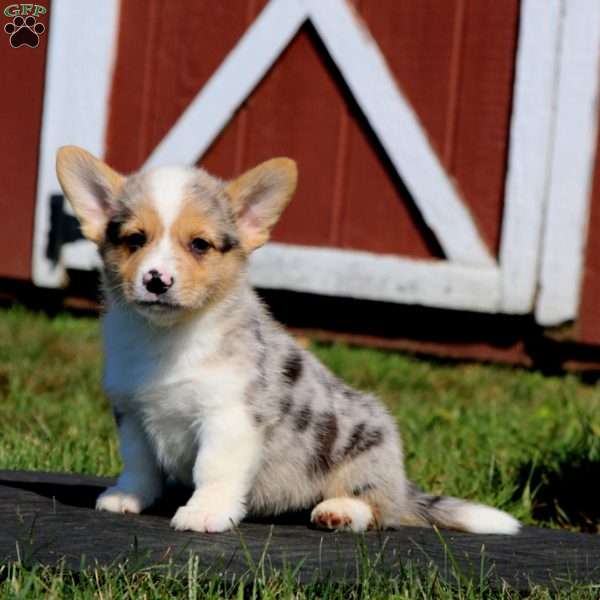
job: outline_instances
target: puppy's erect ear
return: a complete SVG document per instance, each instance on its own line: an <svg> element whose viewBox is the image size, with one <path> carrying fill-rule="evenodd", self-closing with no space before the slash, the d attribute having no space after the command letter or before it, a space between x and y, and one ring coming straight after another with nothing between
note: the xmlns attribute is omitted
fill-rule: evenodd
<svg viewBox="0 0 600 600"><path fill-rule="evenodd" d="M97 243L102 241L113 207L114 197L126 179L86 151L75 146L64 146L57 151L57 175L62 188L81 224L82 231L86 238Z"/></svg>
<svg viewBox="0 0 600 600"><path fill-rule="evenodd" d="M231 201L237 221L243 249L249 252L261 246L268 240L270 232L290 200L296 188L297 176L296 162L287 158L275 158L260 164L227 184L226 191Z"/></svg>

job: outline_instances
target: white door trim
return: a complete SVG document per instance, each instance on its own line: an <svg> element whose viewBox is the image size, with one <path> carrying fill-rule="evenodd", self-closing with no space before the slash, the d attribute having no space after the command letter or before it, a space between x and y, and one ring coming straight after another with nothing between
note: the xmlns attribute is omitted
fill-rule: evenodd
<svg viewBox="0 0 600 600"><path fill-rule="evenodd" d="M478 268L455 264L448 261L431 261L410 259L392 255L384 255L361 251L305 246L271 242L254 253L250 258L249 273L252 285L263 288L288 290L325 295L410 304L418 304L435 307L494 313L500 309L500 272L494 268ZM88 241L83 240L64 246L63 260L71 269L89 270L101 267L100 259L94 247Z"/></svg>
<svg viewBox="0 0 600 600"><path fill-rule="evenodd" d="M250 274L253 285L269 289L299 290L316 294L410 304L417 304L435 307L494 313L498 310L500 302L499 271L493 268L464 266L446 261L420 261L389 255L380 255L367 252L300 246L288 244L270 243L253 254L250 264Z"/></svg>
<svg viewBox="0 0 600 600"><path fill-rule="evenodd" d="M45 256L50 222L50 196L61 193L55 172L56 149L65 144L81 145L98 156L104 156L105 134L116 42L119 8L119 0L103 0L96 2L53 2L49 11L50 18L38 174L32 271L34 284L43 287L57 287L62 284L65 276L63 264L54 264ZM82 252L89 254L89 245L82 248Z"/></svg>
<svg viewBox="0 0 600 600"><path fill-rule="evenodd" d="M600 86L600 3L596 0L563 0L564 21L556 103L556 119L552 160L548 190L548 204L543 239L543 248L540 278L540 291L535 312L537 322L544 326L556 326L575 319L578 315L583 275L593 171L598 129L598 98Z"/></svg>
<svg viewBox="0 0 600 600"><path fill-rule="evenodd" d="M499 257L501 273L502 312L510 313L529 313L533 310L537 288L543 221L546 203L551 154L561 35L561 0L522 0L516 63L504 205Z"/></svg>

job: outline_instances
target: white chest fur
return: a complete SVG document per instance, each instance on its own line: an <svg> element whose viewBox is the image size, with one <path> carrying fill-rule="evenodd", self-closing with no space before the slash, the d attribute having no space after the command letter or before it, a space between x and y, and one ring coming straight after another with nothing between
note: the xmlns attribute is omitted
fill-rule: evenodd
<svg viewBox="0 0 600 600"><path fill-rule="evenodd" d="M239 364L221 356L220 349L223 335L217 319L205 319L170 328L159 328L151 326L141 317L129 310L116 307L109 310L103 324L105 359L104 387L116 410L137 417L145 430L158 460L165 472L185 481L191 481L191 470L201 438L204 424L212 418L222 416L224 420L232 410L238 410L243 403L244 391L250 376Z"/></svg>

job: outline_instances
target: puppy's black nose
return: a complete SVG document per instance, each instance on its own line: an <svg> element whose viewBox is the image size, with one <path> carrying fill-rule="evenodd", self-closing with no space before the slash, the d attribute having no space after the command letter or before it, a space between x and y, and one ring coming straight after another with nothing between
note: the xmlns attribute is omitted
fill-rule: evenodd
<svg viewBox="0 0 600 600"><path fill-rule="evenodd" d="M158 295L164 294L173 284L173 278L164 275L155 270L150 270L144 278L144 283L147 290L152 293Z"/></svg>

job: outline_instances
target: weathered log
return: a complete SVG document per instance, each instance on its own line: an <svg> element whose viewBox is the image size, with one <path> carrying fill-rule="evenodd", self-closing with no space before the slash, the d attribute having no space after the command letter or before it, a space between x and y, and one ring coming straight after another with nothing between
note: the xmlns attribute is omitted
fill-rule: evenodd
<svg viewBox="0 0 600 600"><path fill-rule="evenodd" d="M324 576L350 580L359 579L365 562L360 556L378 557L376 569L395 574L409 562L420 568L434 563L444 577L453 577L453 562L466 577L480 577L482 567L495 583L505 581L517 589L527 589L531 583L548 585L600 582L600 536L531 527L527 527L517 536L476 535L408 527L398 531L370 532L360 536L343 532L325 532L309 527L307 513L284 515L275 519L247 519L236 531L220 534L203 534L173 531L169 526L169 518L179 504L185 500L185 490L171 489L165 500L142 515L123 515L95 512L93 508L97 495L113 481L107 478L34 472L0 471L0 560L16 560L53 565L62 560L75 571L85 565L111 565L127 559L140 563L163 564L170 560L183 565L191 552L198 556L201 570L241 575L262 564L266 571L283 569L287 565L296 568L301 582Z"/></svg>

